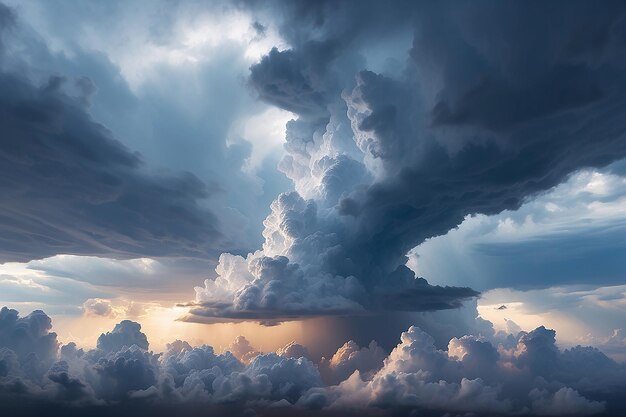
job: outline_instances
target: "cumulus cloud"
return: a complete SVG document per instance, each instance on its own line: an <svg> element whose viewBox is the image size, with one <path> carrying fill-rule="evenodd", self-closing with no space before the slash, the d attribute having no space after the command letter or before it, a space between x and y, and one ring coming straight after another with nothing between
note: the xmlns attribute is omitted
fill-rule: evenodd
<svg viewBox="0 0 626 417"><path fill-rule="evenodd" d="M267 39L254 40L254 30L241 23L253 19L235 5L172 5L170 19L161 17L162 3L149 6L139 17L131 4L94 6L63 3L51 8L45 1L26 5L7 0L13 7L2 6L0 60L2 72L2 138L3 192L14 204L3 211L4 236L2 260L28 261L62 253L123 258L183 256L214 260L224 249L236 250L256 244L265 208L286 183L273 167L273 154L257 162L249 172L243 172L252 151L243 131L244 119L271 109L254 100L240 81L240 73L247 71L253 56L269 49L278 40L273 28L266 31ZM62 24L69 16L86 24L69 26ZM225 223L233 226L228 233L223 233ZM133 13L138 20L130 22L126 17ZM187 59L197 63L189 68Z"/></svg>
<svg viewBox="0 0 626 417"><path fill-rule="evenodd" d="M447 349L438 349L430 335L414 325L402 333L400 342L388 355L374 342L362 348L350 341L343 345L329 360L323 359L317 364L307 358L305 346L291 343L275 353L258 353L241 337L231 346L245 361L241 361L230 350L218 355L210 345L194 346L179 340L170 343L164 353L152 353L139 323L123 320L111 331L100 336L96 349L85 352L71 342L59 348L55 333L50 332L50 319L41 310L21 318L16 311L3 308L0 330L0 395L10 406L20 398L57 407L117 406L125 403L139 409L171 404L232 408L243 404L252 409L281 408L296 412L340 413L357 411L363 415L383 415L394 410L472 413L476 415L524 414L539 415L590 415L621 407L614 395L624 389L626 368L610 359L596 349L584 347L562 350L555 345L554 331L542 327L503 339L489 339L468 335L450 340Z"/></svg>
<svg viewBox="0 0 626 417"><path fill-rule="evenodd" d="M575 416L596 414L604 411L604 405L600 402L588 400L580 395L577 391L570 388L561 388L552 395L548 395L545 391L541 391L537 389L532 390L529 395L532 401L533 410L539 415L552 415L557 416L562 415L571 416Z"/></svg>
<svg viewBox="0 0 626 417"><path fill-rule="evenodd" d="M106 352L111 352L118 351L125 347L131 347L134 345L142 349L147 350L148 348L148 341L146 335L141 332L141 324L128 320L124 320L115 325L114 329L110 332L104 333L99 336L97 342L97 348Z"/></svg>
<svg viewBox="0 0 626 417"><path fill-rule="evenodd" d="M49 331L53 328L51 320L42 310L37 310L24 317L19 317L18 311L4 307L0 311L0 346L3 350L3 373L10 374L11 369L32 377L41 377L56 358L56 353L59 346L56 333Z"/></svg>
<svg viewBox="0 0 626 417"><path fill-rule="evenodd" d="M229 344L226 350L232 353L237 359L243 363L248 363L252 361L255 357L261 354L261 352L255 350L248 340L243 336L239 336L230 344Z"/></svg>
<svg viewBox="0 0 626 417"><path fill-rule="evenodd" d="M113 308L110 300L100 299L90 299L86 300L83 304L83 309L84 313L88 315L105 316L110 316L113 312Z"/></svg>
<svg viewBox="0 0 626 417"><path fill-rule="evenodd" d="M371 341L367 347L360 348L354 341L348 341L337 350L330 359L322 358L319 365L322 375L327 383L338 383L345 380L356 371L367 379L369 375L383 367L383 362L387 355L385 351L377 345L376 341Z"/></svg>
<svg viewBox="0 0 626 417"><path fill-rule="evenodd" d="M447 351L437 349L431 336L416 327L412 327L401 335L401 341L385 359L383 367L365 379L357 372L341 383L318 393L325 396L325 404L331 408L343 408L366 403L372 406L390 407L401 404L422 408L463 412L472 412L482 415L518 413L545 415L589 415L604 412L606 403L587 398L577 390L581 390L593 397L598 397L598 391L591 388L584 380L589 374L588 370L574 366L567 358L573 351L560 351L554 343L554 332L541 327L529 333L524 332L514 339L511 350L501 343L495 346L489 341L471 336L451 339ZM612 361L597 351L592 353L612 362L602 365L595 363L603 372L619 372L623 379L626 368ZM582 364L589 361L574 353L576 362ZM606 380L601 385L612 384Z"/></svg>
<svg viewBox="0 0 626 417"><path fill-rule="evenodd" d="M344 3L331 9L325 2L307 7L298 2L282 7L278 23L291 48L273 50L252 67L249 81L261 99L298 115L287 126L285 157L279 167L294 183L296 192L281 195L271 205L272 212L265 220L263 249L244 257L222 255L216 277L197 290L196 307L191 309L190 320L248 319L277 320L313 315L332 315L382 310L423 311L460 307L461 302L478 294L469 288L432 286L405 267L407 252L428 238L443 234L460 224L467 215L480 213L490 215L519 208L524 201L565 181L571 173L586 167L602 167L626 155L620 108L624 105L620 92L626 85L622 71L624 56L618 28L626 10L616 3L599 12L582 2L567 5L564 17L557 8L485 3L478 5L401 3L383 10L374 2ZM358 53L375 47L382 23L393 21L396 30L414 31L413 41L402 74L373 72ZM277 3L252 4L253 10L273 10ZM586 30L590 14L594 20L598 33ZM528 33L529 21L537 28L532 38ZM545 40L535 49L534 36ZM278 309L275 299L284 300Z"/></svg>
<svg viewBox="0 0 626 417"><path fill-rule="evenodd" d="M311 359L311 356L307 348L304 346L295 342L291 342L276 351L277 356L297 359L300 358L304 358Z"/></svg>

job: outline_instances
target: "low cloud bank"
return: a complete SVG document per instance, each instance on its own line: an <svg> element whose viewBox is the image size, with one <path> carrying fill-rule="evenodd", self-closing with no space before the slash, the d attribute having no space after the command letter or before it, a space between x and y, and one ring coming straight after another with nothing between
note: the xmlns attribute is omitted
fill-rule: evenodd
<svg viewBox="0 0 626 417"><path fill-rule="evenodd" d="M417 412L427 415L452 415L468 413L475 415L613 415L625 409L618 396L626 387L626 366L613 361L595 348L579 346L561 351L555 344L555 331L541 327L514 335L500 332L487 338L470 335L450 339L447 350L437 349L433 337L414 325L400 335L400 343L388 354L373 341L366 348L348 340L330 359L322 358L317 364L311 360L306 347L293 342L275 352L260 353L243 337L238 337L223 354L206 345L195 347L184 341L173 341L163 353L153 353L139 323L124 320L98 338L96 349L85 351L72 343L61 345L52 329L50 318L41 310L22 317L14 310L3 307L0 313L0 409L25 413L30 409L20 404L41 404L38 414L66 408L74 413L133 408L137 413L159 408L161 413L176 404L183 410L198 410L213 407L235 415L288 415L295 412L303 414L413 415Z"/></svg>

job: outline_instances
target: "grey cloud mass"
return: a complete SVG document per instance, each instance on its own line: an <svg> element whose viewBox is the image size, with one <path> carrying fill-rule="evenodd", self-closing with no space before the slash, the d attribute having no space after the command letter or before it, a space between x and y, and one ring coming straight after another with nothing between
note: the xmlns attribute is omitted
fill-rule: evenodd
<svg viewBox="0 0 626 417"><path fill-rule="evenodd" d="M180 23L202 12L204 16L235 9L217 4L195 10L193 4L171 4L172 17L160 16L162 4L152 3L141 17L144 26L126 20L137 4L113 2L99 5L61 1L54 5L43 3L3 5L1 63L4 88L16 81L6 92L4 105L47 114L48 119L30 121L29 114L11 110L2 122L17 124L11 136L2 135L4 150L32 129L60 140L39 143L22 141L24 148L51 171L13 172L2 187L36 196L38 200L15 200L15 204L28 205L26 212L21 206L11 208L25 217L20 220L14 212L4 214L8 222L13 222L11 240L14 247L3 249L2 260L28 261L62 253L128 258L147 257L193 257L211 262L225 249L236 251L258 244L260 224L277 192L290 186L274 168L276 156L271 154L250 172L243 172L253 151L241 125L247 116L263 114L270 107L252 100L241 79L249 64L230 42L203 56L197 66L177 65L158 55L164 62L153 62L154 53L184 41L167 38L180 36ZM117 46L137 47L143 40L142 56L125 61L127 50ZM87 148L101 159L93 162L69 145ZM15 158L4 169L26 169L28 163ZM84 21L86 25L66 25L67 19ZM68 155L45 155L49 148ZM50 215L42 208L34 207L48 204ZM21 190L14 182L23 182Z"/></svg>
<svg viewBox="0 0 626 417"><path fill-rule="evenodd" d="M221 236L215 216L203 206L202 201L210 195L210 189L193 175L186 173L175 175L151 173L144 167L140 156L132 152L114 138L111 132L90 117L84 102L65 93L64 84L71 82L61 77L51 77L46 84L39 86L17 73L3 71L0 75L0 122L3 134L0 143L2 204L0 213L2 228L0 243L2 261L25 261L64 253L88 255L106 255L126 258L147 255L206 256L218 247ZM13 20L11 10L3 6L2 32L10 31ZM85 79L79 79L79 86L85 85Z"/></svg>
<svg viewBox="0 0 626 417"><path fill-rule="evenodd" d="M306 348L292 343L279 350L278 354L257 352L243 363L229 351L219 354L210 346L194 346L179 340L172 342L162 354L148 351L148 341L138 322L122 321L113 330L100 336L97 348L86 352L71 343L59 347L55 333L51 332L50 318L39 310L23 318L14 310L2 308L0 319L0 410L23 415L52 415L56 412L90 413L96 407L102 412L145 412L160 408L162 413L175 403L185 415L192 410L209 410L234 415L295 413L305 415L416 415L443 416L450 412L480 416L531 415L616 415L625 406L618 396L625 387L626 369L594 348L579 346L561 351L555 344L555 332L542 326L530 332L492 334L488 337L467 335L450 339L445 349L439 349L430 335L414 325L401 334L400 343L387 353L374 342L363 348L348 340L329 360L323 359L317 363L306 357ZM233 347L246 344L248 352L255 349L239 337ZM33 408L20 406L20 401L30 403Z"/></svg>
<svg viewBox="0 0 626 417"><path fill-rule="evenodd" d="M0 8L0 262L23 261L28 273L7 274L0 288L13 288L8 300L21 299L27 281L44 293L64 292L59 280L81 281L83 321L124 316L136 295L180 285L170 270L197 282L197 269L216 264L214 273L195 289L195 299L177 305L187 309L182 321L209 323L253 321L270 326L289 320L303 320L299 330L310 343L290 343L274 352L263 352L241 335L223 351L175 339L160 353L154 352L139 323L125 319L97 339L95 349L80 349L73 341L61 346L49 317L40 309L22 318L14 309L0 309L0 415L176 415L307 416L622 416L625 410L626 367L593 347L557 345L556 331L540 326L525 332L511 320L498 334L476 311L479 290L546 282L552 292L534 303L502 298L489 311L508 315L520 311L567 314L566 303L580 307L571 320L591 309L604 330L615 321L602 318L624 299L623 288L571 289L558 293L545 274L523 279L533 268L521 259L519 271L508 277L499 270L476 286L461 269L453 282L418 276L411 250L457 228L474 215L495 216L514 211L521 217L528 203L545 204L544 197L590 172L622 185L626 146L626 4L615 1L482 1L469 2L253 0L143 3L134 1L102 3L59 1ZM604 195L608 206L594 209L599 197L576 199L584 208L567 212L545 208L563 221L609 217L604 224L621 243L623 201ZM533 247L537 252L552 244L565 260L580 253L554 240ZM605 344L624 349L623 330L616 329ZM621 283L620 261L615 259L609 284ZM480 248L486 256L510 249L502 244ZM586 241L590 247L607 236L598 234ZM583 279L574 274L562 282L577 283Z"/></svg>
<svg viewBox="0 0 626 417"><path fill-rule="evenodd" d="M244 258L222 254L217 278L197 289L196 304L187 320L283 320L312 315L359 314L368 311L423 311L454 308L479 293L469 288L432 286L405 267L408 252L427 239L447 233L471 214L493 215L520 207L523 202L565 181L573 173L586 167L603 167L626 156L623 115L625 85L623 28L626 12L621 3L611 2L599 9L586 2L541 4L482 2L472 5L456 2L396 4L383 8L379 2L250 3L253 11L277 14L280 31L291 47L281 50L275 48L250 69L249 83L262 99L299 116L287 124L285 156L278 167L294 182L295 192L282 194L271 204L272 212L265 220L263 249ZM413 41L399 73L371 71L380 65L368 50L380 47L379 39L412 30Z"/></svg>

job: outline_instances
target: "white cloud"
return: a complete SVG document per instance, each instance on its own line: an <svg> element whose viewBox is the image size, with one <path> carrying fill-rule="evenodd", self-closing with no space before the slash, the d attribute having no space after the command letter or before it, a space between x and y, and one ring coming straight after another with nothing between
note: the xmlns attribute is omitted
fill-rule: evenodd
<svg viewBox="0 0 626 417"><path fill-rule="evenodd" d="M492 322L497 330L507 330L511 320L526 331L543 324L557 330L558 342L564 346L574 346L578 344L591 345L598 348L618 360L626 360L626 342L621 335L626 314L626 286L595 287L585 286L567 286L521 291L510 289L496 289L484 293L479 301L478 309L481 316ZM497 309L504 304L507 309Z"/></svg>

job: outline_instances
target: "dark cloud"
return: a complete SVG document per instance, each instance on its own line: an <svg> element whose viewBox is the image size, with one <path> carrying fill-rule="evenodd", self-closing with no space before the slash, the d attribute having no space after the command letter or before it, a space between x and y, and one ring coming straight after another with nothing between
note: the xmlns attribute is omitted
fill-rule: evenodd
<svg viewBox="0 0 626 417"><path fill-rule="evenodd" d="M343 345L328 359L322 358L319 365L320 371L325 382L329 385L337 384L345 380L356 371L368 379L383 366L386 353L375 341L371 341L367 347L360 348L354 341L350 340Z"/></svg>
<svg viewBox="0 0 626 417"><path fill-rule="evenodd" d="M242 172L251 151L246 138L237 138L247 117L263 113L268 107L255 101L242 85L240 72L247 71L250 57L244 57L246 42L216 46L209 60L204 56L192 71L189 66L150 61L150 53L134 60L130 70L116 48L102 48L96 43L118 44L110 35L120 35L119 44L130 50L142 42L141 54L153 48L178 48L181 41L179 27L200 15L230 15L233 7L223 4L196 8L189 4L155 4L151 10L144 9L142 24L125 20L137 5L111 3L104 5L60 3L54 7L44 2L11 9L2 5L2 32L0 65L3 71L3 105L50 115L48 120L30 120L27 113L3 109L2 129L12 135L3 134L1 146L5 152L19 140L30 154L37 169L22 174L29 162L14 158L9 165L1 155L5 170L17 170L0 186L18 188L24 193L0 215L14 227L2 234L12 241L1 243L3 260L27 260L62 253L89 254L122 258L164 255L212 258L227 247L235 251L259 241L259 227L278 186L283 186L285 178L276 179L275 167ZM73 145L90 149L102 159L90 162ZM67 77L54 79L60 90L43 92L49 75ZM36 129L51 142L35 142L29 129ZM84 43L87 26L95 39ZM64 52L58 51L52 39L58 39ZM64 25L68 18L85 24ZM46 126L41 123L63 123L63 127ZM233 139L248 146L229 145ZM28 141L19 139L19 135L30 135ZM47 204L49 212L36 208ZM4 90L16 80L12 90ZM172 13L161 13L168 6ZM142 68L135 73L135 62ZM21 125L4 127L8 122Z"/></svg>
<svg viewBox="0 0 626 417"><path fill-rule="evenodd" d="M54 394L60 401L70 403L79 401L84 399L88 399L91 395L89 387L79 379L70 376L67 362L63 361L59 361L54 364L47 373L47 378L56 384L55 387L58 391Z"/></svg>
<svg viewBox="0 0 626 417"><path fill-rule="evenodd" d="M149 174L143 170L140 157L132 153L112 137L110 132L92 120L82 105L60 91L61 79L54 78L44 87L34 87L27 81L14 75L0 74L0 89L3 93L0 103L1 123L3 132L0 151L2 178L0 185L6 198L1 212L3 231L0 243L4 261L24 261L63 253L120 257L155 256L171 254L198 256L206 256L220 236L215 217L199 204L209 195L206 186L192 175L164 176Z"/></svg>
<svg viewBox="0 0 626 417"><path fill-rule="evenodd" d="M264 37L266 34L267 27L257 21L254 21L251 26L255 31L256 32L258 37Z"/></svg>
<svg viewBox="0 0 626 417"><path fill-rule="evenodd" d="M539 4L483 2L472 6L454 2L398 4L383 11L376 2L341 2L335 7L325 3L296 4L267 6L278 14L278 26L292 48L281 51L274 49L251 69L250 82L263 100L296 113L300 118L287 124L287 155L279 167L294 181L296 192L278 197L265 223L263 254L249 255L244 271L222 268L228 275L206 284L196 299L202 305L191 313L200 316L243 319L335 314L373 310L422 311L454 308L478 293L468 288L434 287L405 268L407 252L429 238L444 234L460 224L467 215L480 213L490 215L519 208L523 202L563 182L573 172L586 167L601 167L626 156L623 116L626 60L623 32L626 10L619 2L598 10L586 2ZM362 68L372 64L366 57L377 44L381 26L394 29L411 27L415 35L402 72L384 74ZM225 291L221 286L241 281L241 291ZM278 310L273 302L279 295L288 300ZM285 265L261 271L251 265ZM344 132L337 126L349 124L352 132ZM287 284L299 282L297 292ZM333 287L333 298L323 292Z"/></svg>
<svg viewBox="0 0 626 417"><path fill-rule="evenodd" d="M137 323L124 322L98 340L99 349L82 354L68 344L63 353L65 362L51 367L47 378L27 378L31 355L22 360L10 337L0 356L0 392L44 401L85 401L134 404L140 409L146 404L235 404L245 416L282 405L292 414L319 410L330 413L354 409L401 415L410 413L500 415L508 413L550 415L610 413L621 408L617 393L624 391L625 369L597 350L578 347L563 351L556 346L555 332L543 327L498 339L494 334L468 334L441 341L457 323L433 320L430 310L452 310L479 293L469 288L434 286L405 267L408 250L455 227L470 213L494 214L518 208L524 201L564 181L571 173L582 168L603 166L626 155L624 128L624 11L621 3L607 3L602 9L585 2L503 3L323 2L243 2L254 13L270 12L289 47L284 50L274 49L251 68L249 83L263 101L296 113L297 119L287 124L287 155L279 167L294 182L295 192L279 195L264 223L262 249L245 257L222 253L215 278L198 289L190 320L262 320L267 323L320 315L358 315L362 325L383 325L379 311L422 312L423 328L411 326L391 353L383 355L377 343L364 348L350 342L319 369L299 346L263 355L240 338L232 348L238 352L218 354L209 346L195 347L175 341L161 357L148 351L148 342ZM18 214L41 220L42 199L65 195L69 203L46 212L46 227L93 233L87 239L33 240L32 247L70 247L78 241L83 254L94 253L94 240L117 256L160 255L166 247L169 255L209 254L198 237L218 238L214 218L204 216L198 202L208 193L193 177L156 177L145 172L140 160L91 121L85 110L93 90L88 83L80 83L82 98L75 100L63 93L63 79L57 78L38 88L18 77L6 75L2 84L3 121L19 140L7 141L5 184L17 174L29 188L8 191L9 200L19 209L3 224L22 226ZM409 31L414 44L396 71L381 71L381 40ZM237 166L251 150L245 145L234 145L224 160ZM172 133L177 124L164 121L157 126ZM5 234L10 243L32 244ZM173 212L161 202L177 202ZM51 235L35 228L38 237ZM175 226L161 219L177 219Z"/></svg>
<svg viewBox="0 0 626 417"><path fill-rule="evenodd" d="M326 101L324 87L316 84L324 80L323 74L317 74L315 69L323 68L327 62L334 58L332 45L312 44L301 54L293 50L279 51L275 48L258 63L251 68L250 81L258 93L260 98L268 102L291 112L313 118L325 115ZM317 68L310 68L310 64L315 64Z"/></svg>
<svg viewBox="0 0 626 417"><path fill-rule="evenodd" d="M399 243L398 256L428 237L443 233L460 223L464 215L476 213L494 214L506 209L516 209L529 196L558 184L571 172L583 167L604 165L624 155L625 143L618 109L624 105L619 92L625 85L621 72L623 57L618 53L597 58L588 50L582 58L568 53L572 41L585 36L582 31L590 22L585 4L573 4L565 19L557 18L557 8L523 7L518 2L509 6L486 4L460 14L443 6L423 11L416 27L417 33L412 52L415 71L403 82L370 73L362 73L353 95L370 110L360 122L360 130L369 135L371 141L366 149L394 175L371 187L364 199L359 216L364 226L358 236L361 240L376 236L374 242ZM623 20L623 8L616 5L614 10L593 12L593 18L605 21L609 32L606 42L621 50L618 28ZM420 80L437 72L441 74L442 89L430 104L420 91ZM428 20L430 12L445 19L446 27L435 29ZM468 70L477 75L458 74L457 69L467 61L471 63ZM529 43L536 38L543 39L540 50L531 50ZM522 22L533 21L536 28L530 36ZM418 125L420 116L433 118L432 124ZM499 23L490 25L485 19L485 13ZM447 102L456 102L457 110L449 110ZM450 30L451 34L436 36L443 30ZM498 43L509 45L506 53ZM428 116L429 103L433 112Z"/></svg>
<svg viewBox="0 0 626 417"><path fill-rule="evenodd" d="M99 359L93 366L96 376L95 390L99 398L110 400L125 400L132 398L133 392L148 389L157 383L158 369L158 356L144 350L136 345L130 347L124 346L121 350L110 353Z"/></svg>
<svg viewBox="0 0 626 417"><path fill-rule="evenodd" d="M19 369L32 378L41 377L56 358L56 353L59 346L56 333L49 331L53 328L51 320L42 310L37 310L24 317L19 317L18 311L3 306L0 312L0 346L4 351L3 358L0 362L0 372L7 374L19 363Z"/></svg>

